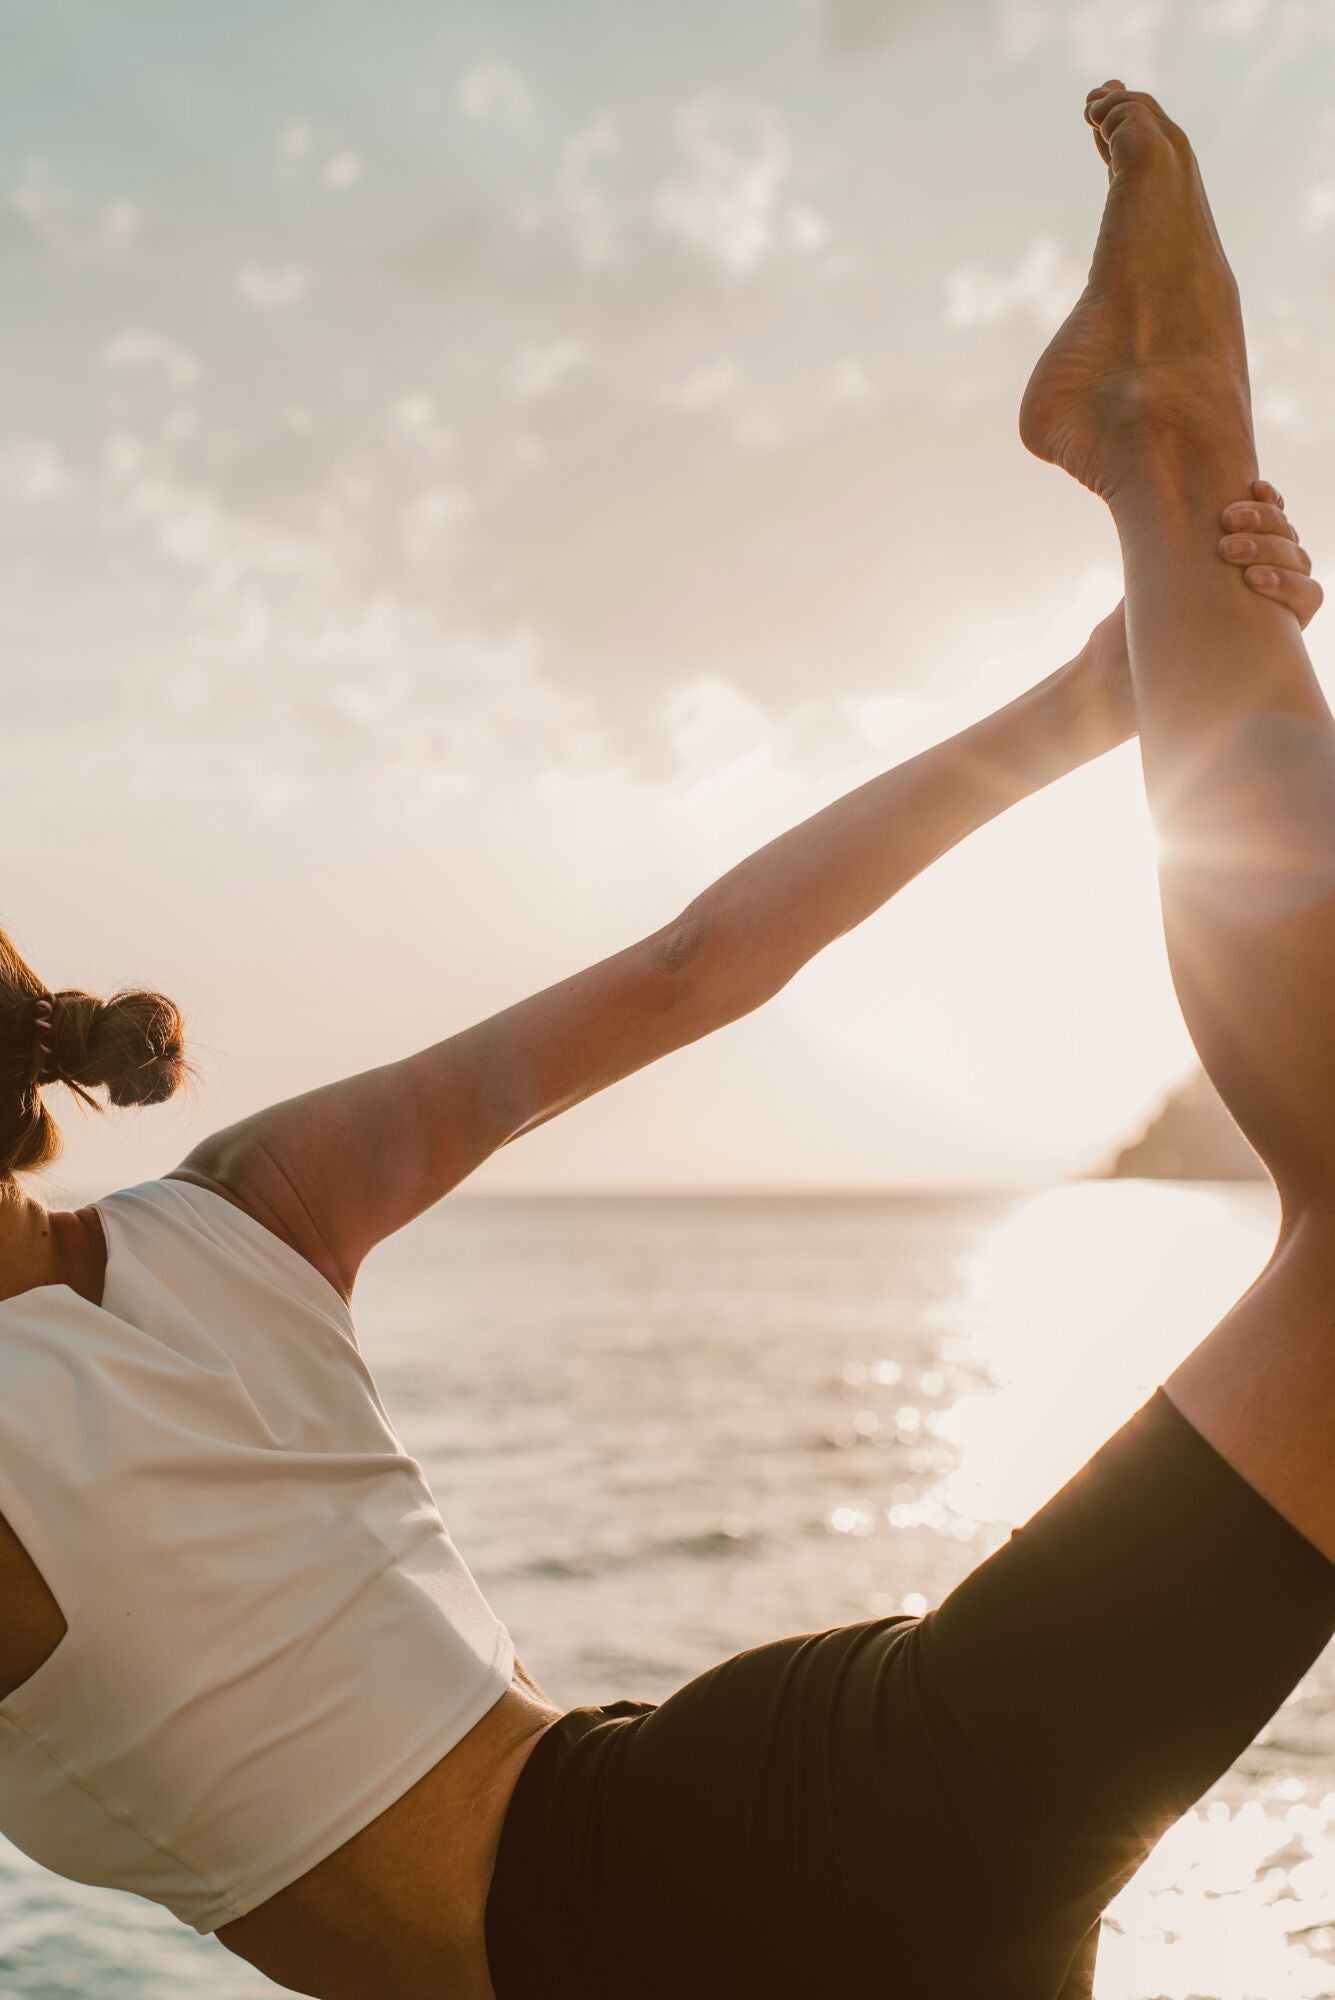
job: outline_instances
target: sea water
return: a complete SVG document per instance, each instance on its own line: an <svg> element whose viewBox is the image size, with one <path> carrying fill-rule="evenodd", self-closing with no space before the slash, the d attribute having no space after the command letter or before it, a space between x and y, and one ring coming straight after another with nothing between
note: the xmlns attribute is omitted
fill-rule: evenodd
<svg viewBox="0 0 1335 2000"><path fill-rule="evenodd" d="M560 1705L663 1696L712 1663L767 1639L933 1603L1059 1486L1213 1324L1266 1261L1278 1216L1268 1189L1091 1182L1025 1194L758 1198L453 1199L375 1252L359 1278L354 1305L363 1348L406 1447L423 1463L451 1532L537 1681ZM1107 1915L1100 1955L1097 2000L1313 2000L1335 1995L1335 1648L1213 1793L1172 1830ZM0 1843L0 2000L238 2000L280 1990L146 1903L61 1883Z"/></svg>

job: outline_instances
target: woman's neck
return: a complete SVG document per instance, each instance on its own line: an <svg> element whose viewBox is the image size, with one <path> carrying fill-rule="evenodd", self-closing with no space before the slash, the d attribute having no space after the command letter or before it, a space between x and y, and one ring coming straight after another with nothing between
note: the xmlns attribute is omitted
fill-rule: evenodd
<svg viewBox="0 0 1335 2000"><path fill-rule="evenodd" d="M40 1203L13 1189L0 1198L0 1299L12 1297L43 1285L65 1281L68 1258L68 1226L75 1218L51 1213Z"/></svg>

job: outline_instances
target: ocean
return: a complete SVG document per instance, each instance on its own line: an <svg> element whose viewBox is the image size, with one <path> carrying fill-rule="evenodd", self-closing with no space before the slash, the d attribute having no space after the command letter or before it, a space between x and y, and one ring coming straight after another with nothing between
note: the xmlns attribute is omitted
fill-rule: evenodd
<svg viewBox="0 0 1335 2000"><path fill-rule="evenodd" d="M1266 1261L1278 1216L1265 1188L1114 1182L999 1195L498 1199L455 1197L373 1254L354 1301L362 1345L405 1445L424 1465L450 1530L539 1684L561 1705L666 1695L705 1666L767 1639L933 1603L1059 1486L1211 1326ZM1171 1831L1104 1920L1097 2000L1316 2000L1335 1995L1335 1656L1332 1648L1218 1788ZM0 2000L246 2000L281 1989L146 1903L61 1883L0 1843Z"/></svg>

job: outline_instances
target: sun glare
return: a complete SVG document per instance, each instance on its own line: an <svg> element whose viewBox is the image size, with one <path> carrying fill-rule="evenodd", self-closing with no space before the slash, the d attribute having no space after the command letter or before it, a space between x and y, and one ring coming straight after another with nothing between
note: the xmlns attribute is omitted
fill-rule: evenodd
<svg viewBox="0 0 1335 2000"><path fill-rule="evenodd" d="M1059 1187L1029 1200L998 1229L968 1274L976 1324L969 1351L990 1377L990 1389L957 1402L939 1426L962 1454L950 1491L951 1504L969 1518L1012 1526L1026 1518L1071 1475L1212 1327L1261 1269L1273 1241L1278 1215L1272 1192L1265 1188L1215 1189L1131 1181ZM1109 1202L1116 1202L1121 1228L1109 1229Z"/></svg>

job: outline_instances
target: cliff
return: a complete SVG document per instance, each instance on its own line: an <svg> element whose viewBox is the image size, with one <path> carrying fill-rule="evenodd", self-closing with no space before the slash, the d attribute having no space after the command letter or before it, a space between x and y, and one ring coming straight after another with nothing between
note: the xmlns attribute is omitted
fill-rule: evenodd
<svg viewBox="0 0 1335 2000"><path fill-rule="evenodd" d="M1199 1071L1171 1094L1140 1136L1123 1147L1099 1177L1183 1179L1266 1180L1265 1169L1231 1117L1203 1071Z"/></svg>

